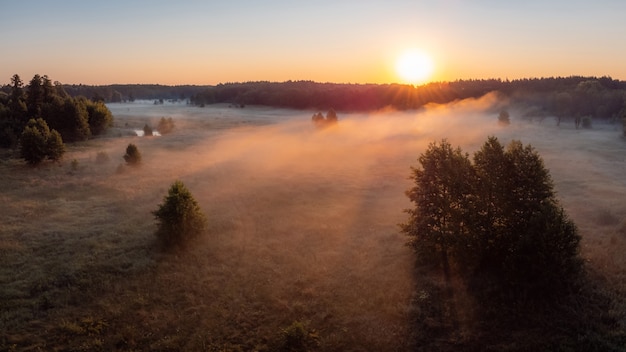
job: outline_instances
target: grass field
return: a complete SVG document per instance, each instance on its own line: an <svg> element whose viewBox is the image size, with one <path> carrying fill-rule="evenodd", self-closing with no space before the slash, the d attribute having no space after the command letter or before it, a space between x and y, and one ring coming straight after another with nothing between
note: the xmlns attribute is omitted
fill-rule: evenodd
<svg viewBox="0 0 626 352"><path fill-rule="evenodd" d="M109 105L116 119L108 137L70 146L62 162L31 168L5 151L0 164L0 350L177 350L240 351L277 349L288 327L300 322L314 351L399 351L420 349L417 343L424 340L424 331L415 331L415 319L429 316L424 311L434 278L420 277L414 266L414 258L396 224L405 221L403 210L411 205L403 193L409 186L409 168L430 142L443 138L471 153L493 134L506 143L515 137L538 148L552 174L558 195L583 236L582 255L618 303L612 305L616 332L626 325L624 307L626 288L626 143L615 126L606 125L585 131L549 123L529 124L515 119L507 129L496 125L497 114L484 111L495 102L489 98L429 109L419 113L340 114L338 127L317 132L310 121L311 112L249 107L241 109L224 106L196 108L183 105L119 104ZM184 181L209 219L208 231L182 251L168 254L158 251L154 238L155 224L152 214L175 179ZM172 134L158 137L131 136L147 122L155 126L161 116L172 117L177 127ZM470 309L456 312L457 342L472 333ZM139 168L124 166L122 156L128 143L135 143L144 157ZM111 161L96 162L96 154L105 152Z"/></svg>

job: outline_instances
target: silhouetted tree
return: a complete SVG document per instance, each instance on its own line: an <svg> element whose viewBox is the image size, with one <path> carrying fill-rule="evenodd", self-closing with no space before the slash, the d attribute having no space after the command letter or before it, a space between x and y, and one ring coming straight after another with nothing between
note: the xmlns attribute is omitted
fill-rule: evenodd
<svg viewBox="0 0 626 352"><path fill-rule="evenodd" d="M143 128L144 136L153 136L153 131L151 127L147 124L145 124Z"/></svg>
<svg viewBox="0 0 626 352"><path fill-rule="evenodd" d="M207 226L207 221L198 204L190 192L181 181L176 180L172 185L157 210L152 212L158 222L156 234L157 238L167 247L180 245L203 232Z"/></svg>
<svg viewBox="0 0 626 352"><path fill-rule="evenodd" d="M453 149L448 140L442 140L439 144L431 143L428 148L419 158L420 168L412 168L411 178L415 182L415 186L407 191L407 195L416 208L406 210L410 217L408 223L402 225L402 230L411 237L410 244L420 256L427 260L434 260L433 255L438 255L447 278L449 274L449 256L455 249L459 239L467 236L470 229L466 226L467 219L471 216L471 206L470 197L473 193L474 180L474 172L467 154L462 153L461 148Z"/></svg>
<svg viewBox="0 0 626 352"><path fill-rule="evenodd" d="M491 278L497 286L509 294L540 298L554 295L574 283L582 264L578 253L580 239L576 227L566 215L556 199L550 175L538 153L530 145L525 146L519 141L512 141L505 150L495 137L490 137L480 150L475 153L473 163L458 149L453 149L447 141L432 145L418 158L422 168L412 168L412 177L416 185L407 191L407 195L416 207L407 211L410 216L408 222L402 226L403 232L410 236L410 243L418 254L432 260L437 260L430 253L440 253L440 262L444 268L449 267L449 257L463 266L462 274L469 275L470 280L475 277Z"/></svg>
<svg viewBox="0 0 626 352"><path fill-rule="evenodd" d="M142 159L141 153L139 151L136 145L131 143L127 146L125 155L123 157L127 164L133 166L137 166L141 163Z"/></svg>

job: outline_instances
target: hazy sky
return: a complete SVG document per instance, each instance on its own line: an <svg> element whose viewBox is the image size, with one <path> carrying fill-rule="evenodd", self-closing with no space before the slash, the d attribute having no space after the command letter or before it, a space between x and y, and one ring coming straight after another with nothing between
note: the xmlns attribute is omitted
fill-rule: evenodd
<svg viewBox="0 0 626 352"><path fill-rule="evenodd" d="M216 84L221 82L307 80L350 83L387 83L401 81L394 69L396 59L405 49L418 48L432 56L435 66L432 81L474 78L509 78L582 75L608 76L626 80L626 21L626 0L535 0L513 1L481 0L400 0L372 1L325 0L309 1L268 0L174 1L0 0L0 84L7 84L13 74L18 73L26 83L36 72L64 83L104 84L121 83L197 84Z"/></svg>

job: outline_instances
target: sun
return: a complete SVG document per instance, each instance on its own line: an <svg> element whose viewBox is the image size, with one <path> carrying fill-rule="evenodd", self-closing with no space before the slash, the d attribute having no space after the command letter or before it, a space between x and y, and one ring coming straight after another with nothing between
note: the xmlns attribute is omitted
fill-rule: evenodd
<svg viewBox="0 0 626 352"><path fill-rule="evenodd" d="M413 49L405 52L400 56L398 58L396 62L396 71L400 78L404 83L415 84L419 84L427 82L432 75L434 70L434 63L429 55L419 50Z"/></svg>

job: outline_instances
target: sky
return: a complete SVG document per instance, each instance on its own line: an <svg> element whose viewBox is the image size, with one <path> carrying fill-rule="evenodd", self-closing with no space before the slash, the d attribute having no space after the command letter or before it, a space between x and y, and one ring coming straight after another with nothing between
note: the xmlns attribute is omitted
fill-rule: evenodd
<svg viewBox="0 0 626 352"><path fill-rule="evenodd" d="M35 74L48 75L51 80L69 84L121 84L210 85L229 82L306 80L342 83L409 83L396 71L396 63L404 51L417 49L432 59L433 70L423 82L494 78L509 79L576 75L605 76L626 80L626 22L622 19L626 11L626 0L536 0L514 1L480 0L370 0L320 0L314 1L280 0L176 1L0 0L0 84L8 84L12 75L17 73L27 83Z"/></svg>

